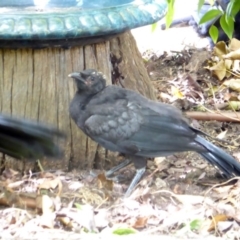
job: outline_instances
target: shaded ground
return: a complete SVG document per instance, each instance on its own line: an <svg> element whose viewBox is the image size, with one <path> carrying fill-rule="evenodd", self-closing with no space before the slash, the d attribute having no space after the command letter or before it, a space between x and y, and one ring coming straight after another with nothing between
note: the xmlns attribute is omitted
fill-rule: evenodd
<svg viewBox="0 0 240 240"><path fill-rule="evenodd" d="M59 171L49 173L29 174L23 177L17 172L10 170L6 170L0 179L1 192L0 205L16 206L12 208L3 208L0 212L0 225L1 239L67 239L87 239L126 238L133 239L141 237L172 239L231 239L239 239L240 234L239 221L240 208L239 203L240 189L238 181L221 184L225 181L215 169L195 153L182 153L164 158L157 158L153 161L149 161L147 172L135 191L129 199L121 199L134 173L134 168L130 167L120 172L124 180L118 184L115 179L106 179L101 171L64 173ZM156 94L159 100L172 104L185 111L194 110L213 110L223 102L229 93L227 87L219 89L220 83L204 68L211 53L205 49L198 49L176 40L179 29L172 35L173 51L168 41L165 44L156 38L154 42L159 45L152 45L154 49L145 49L140 47L146 66L156 89ZM212 141L225 149L239 159L239 124L222 123L214 121L208 122L203 122L192 120L191 124L212 136L224 140L224 142ZM162 40L168 38L158 32L155 36L161 35ZM127 236L117 236L128 233L134 233ZM187 37L194 33L190 30ZM212 89L217 89L213 94ZM201 43L198 38L197 43ZM176 43L180 43L178 47Z"/></svg>
<svg viewBox="0 0 240 240"><path fill-rule="evenodd" d="M207 64L207 60L211 58L211 53L206 49L186 48L181 51L172 51L169 53L165 52L162 56L157 56L153 53L148 61L146 61L146 66L155 86L157 97L159 101L168 103L173 105L180 109L184 112L189 111L216 111L221 104L225 102L225 95L229 94L229 89L223 88L219 91L214 91L216 96L213 96L210 90L220 88L221 84L215 77L211 76L210 72L204 68ZM218 183L224 179L218 179L213 168L206 163L206 161L194 153L181 153L170 163L173 165L179 166L186 175L187 180L179 180L178 174L174 173L175 183L180 185L180 181L182 186L178 188L181 193L195 194L205 190L208 184L196 180L205 170L206 175L203 181L209 181L209 184ZM214 138L225 140L221 142L210 139L209 140L224 148L239 160L239 136L240 125L235 123L212 121L197 121L193 119L189 119L192 125ZM187 172L196 172L188 174L193 178L191 183L191 187L185 185L186 182L189 183ZM151 53L146 52L142 55L146 57ZM170 165L167 169L171 169ZM166 159L171 159L171 156ZM175 185L172 189L174 191ZM174 185L174 180L172 184Z"/></svg>

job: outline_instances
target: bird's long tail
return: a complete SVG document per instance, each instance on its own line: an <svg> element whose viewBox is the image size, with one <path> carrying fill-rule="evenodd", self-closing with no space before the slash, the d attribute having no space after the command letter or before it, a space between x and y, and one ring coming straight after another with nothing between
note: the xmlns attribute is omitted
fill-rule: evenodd
<svg viewBox="0 0 240 240"><path fill-rule="evenodd" d="M203 156L207 161L213 165L218 167L228 178L235 176L240 176L240 163L236 160L230 155L220 148L205 139L198 135L195 140L207 149L207 151L205 152L199 152L199 154Z"/></svg>
<svg viewBox="0 0 240 240"><path fill-rule="evenodd" d="M23 159L23 158L35 160L36 159L40 159L44 156L53 157L59 157L62 153L60 149L56 143L56 136L58 139L64 137L64 134L55 128L48 127L44 125L24 119L19 119L3 115L0 115L0 152L4 153L12 157L19 159Z"/></svg>

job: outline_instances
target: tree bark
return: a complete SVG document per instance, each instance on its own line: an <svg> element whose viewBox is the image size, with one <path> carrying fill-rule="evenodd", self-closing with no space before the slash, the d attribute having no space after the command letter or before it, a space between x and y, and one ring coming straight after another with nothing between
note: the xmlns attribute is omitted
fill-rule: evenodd
<svg viewBox="0 0 240 240"><path fill-rule="evenodd" d="M89 169L94 166L106 168L105 159L114 160L115 154L110 153L85 136L77 127L70 118L68 110L69 104L75 93L75 86L73 80L68 78L68 74L75 71L79 71L85 68L94 68L102 72L106 75L108 80L107 84L112 84L111 77L112 70L117 70L120 74L123 81L124 87L138 91L146 96L155 100L154 91L134 39L130 32L126 32L111 40L101 43L84 46L74 47L70 49L51 48L45 49L20 49L16 50L6 49L0 49L0 68L2 71L0 74L0 102L1 112L16 116L23 117L47 123L56 126L67 134L67 141L61 144L65 151L65 155L63 159L59 161L55 161L48 159L42 160L41 163L45 169L49 168L69 170L74 168L85 169ZM6 165L16 169L23 169L23 162L7 158ZM33 167L33 163L28 163L24 167L24 171ZM110 63L114 56L118 61L117 63Z"/></svg>

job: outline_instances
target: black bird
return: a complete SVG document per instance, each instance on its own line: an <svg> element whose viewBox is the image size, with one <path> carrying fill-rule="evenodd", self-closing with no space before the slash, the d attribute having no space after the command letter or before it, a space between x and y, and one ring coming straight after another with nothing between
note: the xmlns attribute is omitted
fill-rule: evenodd
<svg viewBox="0 0 240 240"><path fill-rule="evenodd" d="M45 156L50 157L58 157L62 155L60 148L56 145L55 141L56 137L63 138L65 137L64 134L55 128L46 126L42 124L35 122L29 120L16 118L9 116L0 114L0 152L1 152L17 159L28 159L33 160L40 159Z"/></svg>
<svg viewBox="0 0 240 240"><path fill-rule="evenodd" d="M203 133L191 127L180 111L174 107L170 105L150 100L139 94L133 91L112 85L107 87L105 79L103 74L93 69L88 69L77 73L72 73L68 76L75 79L77 91L70 105L70 115L80 129L92 139L107 149L125 154L129 158L106 173L108 177L116 171L133 162L136 168L136 174L131 183L125 195L129 196L133 189L144 173L146 168L147 158L170 155L178 152L191 151L195 151L205 158L211 164L218 167L226 177L240 176L240 163L220 148L211 143L202 137Z"/></svg>

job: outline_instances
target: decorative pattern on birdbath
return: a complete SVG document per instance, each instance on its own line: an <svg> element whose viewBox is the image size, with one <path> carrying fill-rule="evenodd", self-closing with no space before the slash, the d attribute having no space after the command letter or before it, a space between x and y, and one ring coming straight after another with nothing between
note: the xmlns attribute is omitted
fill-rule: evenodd
<svg viewBox="0 0 240 240"><path fill-rule="evenodd" d="M153 23L159 20L164 16L166 9L166 0L114 0L91 1L87 0L67 0L63 1L51 0L2 0L0 3L0 40L36 40L76 38L82 38L120 33L130 29Z"/></svg>

